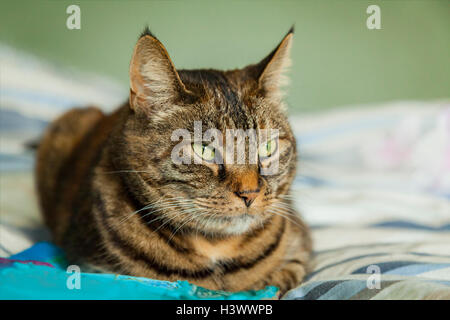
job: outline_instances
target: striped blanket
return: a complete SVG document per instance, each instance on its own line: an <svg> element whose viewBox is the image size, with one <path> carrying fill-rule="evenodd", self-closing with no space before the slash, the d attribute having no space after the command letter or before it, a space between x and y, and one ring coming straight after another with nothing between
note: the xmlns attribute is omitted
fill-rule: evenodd
<svg viewBox="0 0 450 320"><path fill-rule="evenodd" d="M302 285L286 294L285 299L450 299L450 104L445 102L435 103L401 102L381 106L335 111L322 114L297 116L292 119L299 140L300 158L300 172L293 189L298 208L312 227L315 245L314 268Z"/></svg>
<svg viewBox="0 0 450 320"><path fill-rule="evenodd" d="M450 299L450 101L424 102L404 101L372 106L360 106L313 114L298 114L291 116L291 122L297 137L300 152L299 171L293 187L296 205L307 222L312 226L314 245L313 270L303 284L287 293L282 299ZM126 95L126 90L110 81L91 75L57 71L52 67L9 48L0 46L0 63L3 67L0 90L0 191L0 257L8 257L29 247L36 242L50 240L37 209L32 177L33 155L23 148L25 143L38 137L49 121L71 106L91 104L112 107L119 104Z"/></svg>

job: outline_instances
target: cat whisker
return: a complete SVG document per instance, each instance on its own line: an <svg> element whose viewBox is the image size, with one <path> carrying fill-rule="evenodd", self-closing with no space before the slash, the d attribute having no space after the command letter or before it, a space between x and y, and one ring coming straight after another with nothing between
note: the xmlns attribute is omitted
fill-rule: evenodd
<svg viewBox="0 0 450 320"><path fill-rule="evenodd" d="M176 201L158 202L159 200L158 201L150 203L142 208L131 213L119 221L119 226L121 225L133 216L138 213L144 210L150 209L155 206L158 205L158 209L149 212L142 216L143 218L149 215L166 209L170 209L172 207L176 207L177 204ZM185 204L179 204L180 206Z"/></svg>
<svg viewBox="0 0 450 320"><path fill-rule="evenodd" d="M285 208L286 209L290 212L296 213L295 208L290 204L289 204L282 202L276 202L272 204L272 206L281 208Z"/></svg>
<svg viewBox="0 0 450 320"><path fill-rule="evenodd" d="M193 214L191 218L183 223L174 231L169 239L170 242L171 240L180 229L188 223L195 219L197 219L206 214L208 214L208 212L202 212L204 213L200 213L200 215ZM199 209L198 211L200 211Z"/></svg>
<svg viewBox="0 0 450 320"><path fill-rule="evenodd" d="M292 219L291 218L291 217L296 218L294 217L298 217L298 215L294 215L292 212L287 212L286 210L292 208L284 207L277 207L271 206L273 207L269 207L266 212L271 213L273 213L283 217L300 227L302 227L298 222Z"/></svg>
<svg viewBox="0 0 450 320"><path fill-rule="evenodd" d="M268 213L277 215L287 220L288 220L299 227L302 228L303 226L296 222L291 219L283 214L279 212L275 211L267 211Z"/></svg>
<svg viewBox="0 0 450 320"><path fill-rule="evenodd" d="M184 221L186 221L188 222L194 218L195 218L195 216L190 209L186 209L179 211L179 213L187 215L181 220L180 225L176 230L177 231L173 232L171 236L168 240L168 242L170 242L176 232L185 224ZM165 225L171 221L173 221L174 218L176 218L176 216L174 216L165 221L162 225L155 230L155 232L156 232L160 229ZM192 218L191 217L193 218L191 219L188 218ZM188 221L187 221L188 219L190 220Z"/></svg>
<svg viewBox="0 0 450 320"><path fill-rule="evenodd" d="M149 215L154 213L157 212L164 210L171 209L184 208L188 208L190 207L189 204L185 203L180 204L174 203L172 204L168 204L157 209L158 210L151 211L146 214L142 216L144 218Z"/></svg>
<svg viewBox="0 0 450 320"><path fill-rule="evenodd" d="M187 207L187 204L177 204L179 205L174 204L172 205L168 205L149 212L142 216L142 218L146 218L148 216L161 211L171 209L175 209L181 207L181 208L186 207ZM148 224L152 222L152 221L148 222L146 223Z"/></svg>
<svg viewBox="0 0 450 320"><path fill-rule="evenodd" d="M271 208L282 212L286 215L289 216L290 216L294 218L299 218L299 214L291 208L285 207L274 206Z"/></svg>
<svg viewBox="0 0 450 320"><path fill-rule="evenodd" d="M171 221L172 221L181 214L186 214L186 213L190 214L193 208L191 207L186 207L188 208L184 208L181 210L177 210L175 215L166 220L162 225L158 227L155 231L156 232L160 229L165 225ZM168 218L167 217L163 215L164 218ZM186 219L185 217L183 220L183 222L185 218Z"/></svg>

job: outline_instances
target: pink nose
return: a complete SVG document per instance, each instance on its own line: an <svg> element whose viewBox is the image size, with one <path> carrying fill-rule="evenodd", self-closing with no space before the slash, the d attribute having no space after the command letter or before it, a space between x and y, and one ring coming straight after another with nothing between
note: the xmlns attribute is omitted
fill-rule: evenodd
<svg viewBox="0 0 450 320"><path fill-rule="evenodd" d="M260 190L259 189L257 190L250 190L248 191L246 190L235 192L236 195L242 199L247 207L251 207L250 206L258 195Z"/></svg>
<svg viewBox="0 0 450 320"><path fill-rule="evenodd" d="M248 168L244 169L240 168L235 170L234 174L232 176L232 189L236 195L244 201L246 207L250 207L250 206L258 196L260 192L259 178L258 171L254 168Z"/></svg>

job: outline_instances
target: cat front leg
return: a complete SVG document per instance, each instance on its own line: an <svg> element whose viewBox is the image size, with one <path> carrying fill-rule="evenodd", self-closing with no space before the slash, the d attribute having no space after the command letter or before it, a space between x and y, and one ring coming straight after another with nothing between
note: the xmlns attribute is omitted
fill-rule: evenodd
<svg viewBox="0 0 450 320"><path fill-rule="evenodd" d="M306 226L301 219L297 218L298 219L290 221L288 234L287 247L284 256L280 261L278 267L267 273L266 276L256 283L255 289L261 289L268 285L277 287L280 289L277 297L280 297L288 291L301 283L307 273L310 272L312 265L310 261L312 242L308 228Z"/></svg>
<svg viewBox="0 0 450 320"><path fill-rule="evenodd" d="M278 297L280 297L286 293L286 292L300 284L306 274L306 267L301 261L297 260L290 260L285 263L281 268L274 271L268 274L265 278L261 280L255 285L255 289L261 289L267 286L274 286L279 288Z"/></svg>

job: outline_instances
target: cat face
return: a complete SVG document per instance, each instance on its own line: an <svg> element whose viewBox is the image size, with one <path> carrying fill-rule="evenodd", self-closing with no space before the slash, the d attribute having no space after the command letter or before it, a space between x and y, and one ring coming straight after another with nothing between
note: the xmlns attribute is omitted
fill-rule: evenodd
<svg viewBox="0 0 450 320"><path fill-rule="evenodd" d="M150 214L179 229L193 229L198 232L220 234L239 234L268 221L274 215L290 215L284 201L295 174L296 158L295 140L283 110L280 87L284 70L288 64L293 31L291 30L273 52L259 63L240 69L230 71L206 70L176 70L163 45L148 31L143 34L137 43L130 66L131 87L129 116L123 127L121 146L120 163L137 174L132 177L126 175L133 191L145 204L152 203ZM232 135L240 132L255 133L254 140L249 135L241 140ZM214 139L205 139L209 129L222 134ZM190 162L181 163L174 158L174 153L185 156ZM189 137L173 134L181 130ZM244 159L236 160L245 153ZM252 149L254 157L250 155Z"/></svg>

